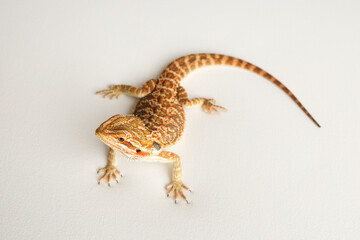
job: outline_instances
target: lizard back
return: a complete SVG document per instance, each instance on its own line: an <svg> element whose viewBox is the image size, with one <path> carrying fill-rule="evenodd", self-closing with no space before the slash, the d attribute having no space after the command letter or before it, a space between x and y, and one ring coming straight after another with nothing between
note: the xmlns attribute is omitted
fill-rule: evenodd
<svg viewBox="0 0 360 240"><path fill-rule="evenodd" d="M147 129L151 134L152 139L159 143L164 147L176 143L180 138L184 130L185 118L185 113L183 108L177 98L177 86L170 81L162 81L158 80L156 87L151 93L140 99L136 105L134 112L134 115L140 117L144 123Z"/></svg>

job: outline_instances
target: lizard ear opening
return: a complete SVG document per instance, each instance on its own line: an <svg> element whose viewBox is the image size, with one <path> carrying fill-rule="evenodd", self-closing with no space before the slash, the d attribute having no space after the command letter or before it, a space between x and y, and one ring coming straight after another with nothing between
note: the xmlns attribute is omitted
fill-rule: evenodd
<svg viewBox="0 0 360 240"><path fill-rule="evenodd" d="M152 146L153 144L153 146L156 150L160 150L161 149L161 145L159 143L155 142L153 142Z"/></svg>

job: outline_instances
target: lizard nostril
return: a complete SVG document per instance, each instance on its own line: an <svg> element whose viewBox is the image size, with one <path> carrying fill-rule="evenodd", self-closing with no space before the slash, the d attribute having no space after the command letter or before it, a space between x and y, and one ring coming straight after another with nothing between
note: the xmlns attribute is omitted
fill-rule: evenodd
<svg viewBox="0 0 360 240"><path fill-rule="evenodd" d="M138 153L142 151L140 149L136 149L137 154Z"/></svg>

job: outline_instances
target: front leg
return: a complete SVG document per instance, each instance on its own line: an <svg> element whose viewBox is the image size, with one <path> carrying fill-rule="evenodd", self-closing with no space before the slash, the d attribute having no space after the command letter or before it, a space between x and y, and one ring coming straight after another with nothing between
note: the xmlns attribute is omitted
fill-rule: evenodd
<svg viewBox="0 0 360 240"><path fill-rule="evenodd" d="M104 172L105 172L103 176L99 179L98 183L99 185L101 181L107 178L108 184L108 186L110 186L110 182L112 178L118 182L116 173L117 174L119 174L122 178L122 174L121 173L116 167L117 162L115 154L116 152L111 147L108 156L108 162L106 167L98 170L97 173Z"/></svg>
<svg viewBox="0 0 360 240"><path fill-rule="evenodd" d="M173 193L174 193L175 203L177 202L178 195L180 195L188 204L188 201L182 190L182 188L183 188L190 191L189 188L184 185L181 179L182 175L182 173L180 157L174 153L166 151L162 151L158 156L167 161L171 161L174 163L173 168L172 182L166 186L166 190L167 188L169 190L167 196L168 196Z"/></svg>
<svg viewBox="0 0 360 240"><path fill-rule="evenodd" d="M103 94L103 97L109 97L111 100L113 97L117 98L123 93L133 96L139 97L143 97L153 91L156 85L157 79L152 79L148 81L140 88L138 88L128 85L110 85L109 89L96 92L96 94Z"/></svg>

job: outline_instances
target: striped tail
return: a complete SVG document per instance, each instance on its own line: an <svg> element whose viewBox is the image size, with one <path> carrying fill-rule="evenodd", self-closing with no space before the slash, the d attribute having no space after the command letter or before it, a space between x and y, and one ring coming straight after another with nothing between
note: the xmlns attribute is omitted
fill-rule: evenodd
<svg viewBox="0 0 360 240"><path fill-rule="evenodd" d="M318 127L322 127L319 124L306 109L290 90L277 79L267 72L260 68L255 65L240 59L229 56L217 54L192 54L179 58L168 65L168 66L161 75L159 79L164 79L162 80L170 79L179 83L180 85L180 81L185 78L188 74L197 69L202 67L214 65L225 65L234 66L246 69L256 73L273 83L284 91L302 110Z"/></svg>

